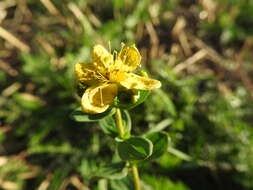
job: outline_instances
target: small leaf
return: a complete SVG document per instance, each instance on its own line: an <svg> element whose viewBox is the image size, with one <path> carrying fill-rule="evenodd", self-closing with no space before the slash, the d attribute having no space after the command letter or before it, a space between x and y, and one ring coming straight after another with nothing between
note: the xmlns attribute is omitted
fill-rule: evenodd
<svg viewBox="0 0 253 190"><path fill-rule="evenodd" d="M38 97L28 93L17 93L15 94L14 95L14 99L21 105L25 108L27 109L34 110L35 110L42 107L45 103L45 102Z"/></svg>
<svg viewBox="0 0 253 190"><path fill-rule="evenodd" d="M103 166L97 170L96 175L97 177L101 177L111 179L120 179L126 176L128 172L128 168L126 167L126 163L124 162L117 162L119 163L114 163Z"/></svg>
<svg viewBox="0 0 253 190"><path fill-rule="evenodd" d="M187 161L191 161L192 159L192 157L183 152L172 147L168 147L167 151L177 157L183 160Z"/></svg>
<svg viewBox="0 0 253 190"><path fill-rule="evenodd" d="M117 129L115 120L113 115L110 116L105 118L101 120L99 120L99 123L104 133L114 138L118 136L118 131ZM122 113L122 118L125 131L126 135L130 133L131 127L131 119L129 115L128 111L124 110L120 113Z"/></svg>
<svg viewBox="0 0 253 190"><path fill-rule="evenodd" d="M167 118L163 120L156 125L151 127L146 133L146 135L156 132L158 132L162 131L172 124L173 123L173 119L171 118Z"/></svg>
<svg viewBox="0 0 253 190"><path fill-rule="evenodd" d="M124 162L119 162L107 164L103 164L103 165L97 163L93 160L88 160L84 159L83 161L82 159L81 165L79 168L79 170L82 176L86 179L90 180L93 178L97 178L116 179L120 179L126 176L128 172L128 168L126 163Z"/></svg>
<svg viewBox="0 0 253 190"><path fill-rule="evenodd" d="M157 158L161 156L163 153L167 151L168 146L169 142L169 138L166 132L154 132L156 133L152 133L147 136L147 137L153 144L153 151L152 155L148 158L148 160L152 160Z"/></svg>
<svg viewBox="0 0 253 190"><path fill-rule="evenodd" d="M172 115L172 116L176 116L177 113L176 110L175 106L171 99L165 92L160 89L158 89L154 92L159 96L160 96L160 97L167 109L168 113Z"/></svg>
<svg viewBox="0 0 253 190"><path fill-rule="evenodd" d="M135 107L145 101L145 100L148 96L150 92L149 90L142 90L138 91L138 97L136 101L134 102L136 103L132 103L126 104L120 103L120 102L116 97L115 103L114 101L114 106L122 109L131 109Z"/></svg>
<svg viewBox="0 0 253 190"><path fill-rule="evenodd" d="M119 180L109 180L109 186L108 190L131 190L135 189L134 185L132 181L131 177L128 176Z"/></svg>
<svg viewBox="0 0 253 190"><path fill-rule="evenodd" d="M132 137L124 141L118 143L118 147L117 147L119 155L120 156L122 160L127 160L131 161L138 160L143 160L147 158L152 154L153 146L152 142L146 138L142 137Z"/></svg>
<svg viewBox="0 0 253 190"><path fill-rule="evenodd" d="M117 109L109 107L111 108L108 108L105 112L97 114L89 114L82 111L81 108L79 108L72 112L70 116L74 120L78 122L94 122L102 119L106 117L112 116L115 112L116 110Z"/></svg>

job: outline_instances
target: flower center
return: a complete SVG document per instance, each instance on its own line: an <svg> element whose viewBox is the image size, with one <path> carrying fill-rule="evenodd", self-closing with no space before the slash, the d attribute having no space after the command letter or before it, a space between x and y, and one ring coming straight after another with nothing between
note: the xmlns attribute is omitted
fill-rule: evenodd
<svg viewBox="0 0 253 190"><path fill-rule="evenodd" d="M109 73L109 81L112 82L120 82L125 80L126 76L125 77L125 72L123 71L117 70L115 70Z"/></svg>

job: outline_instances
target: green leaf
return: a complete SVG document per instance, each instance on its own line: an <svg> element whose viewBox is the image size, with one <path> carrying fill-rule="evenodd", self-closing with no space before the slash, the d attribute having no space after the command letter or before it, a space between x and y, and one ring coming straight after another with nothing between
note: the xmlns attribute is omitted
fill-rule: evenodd
<svg viewBox="0 0 253 190"><path fill-rule="evenodd" d="M174 104L170 98L163 90L159 89L158 89L154 92L159 96L160 96L161 99L165 105L169 114L173 115L171 116L176 116L177 112L176 111L175 105Z"/></svg>
<svg viewBox="0 0 253 190"><path fill-rule="evenodd" d="M93 122L98 121L105 118L106 117L112 116L115 112L116 110L117 109L109 107L111 108L108 108L105 112L97 114L89 114L82 111L81 108L79 108L72 112L70 116L71 116L72 119L78 122Z"/></svg>
<svg viewBox="0 0 253 190"><path fill-rule="evenodd" d="M157 158L161 156L163 153L167 151L169 142L169 137L166 132L154 132L156 133L152 133L147 136L147 137L153 144L153 151L152 155L148 158L148 160L152 160Z"/></svg>
<svg viewBox="0 0 253 190"><path fill-rule="evenodd" d="M97 186L96 190L108 190L108 180L106 179L99 179L97 182Z"/></svg>
<svg viewBox="0 0 253 190"><path fill-rule="evenodd" d="M170 118L166 118L168 119L165 119L160 122L156 125L151 127L146 133L146 135L153 133L162 131L172 124L174 120Z"/></svg>
<svg viewBox="0 0 253 190"><path fill-rule="evenodd" d="M176 182L171 180L166 176L159 176L155 175L153 176L145 174L141 176L144 182L146 182L146 186L147 184L150 188L148 189L152 189L157 190L157 189L172 190L189 190L189 189L185 184L180 181L176 181ZM150 186L151 184L151 188Z"/></svg>
<svg viewBox="0 0 253 190"><path fill-rule="evenodd" d="M99 120L99 124L101 127L104 133L114 138L118 136L118 131L116 126L116 122L114 116L112 115L110 116L105 118L101 120ZM126 136L128 136L130 134L131 128L131 119L129 115L128 111L124 110L120 113L122 114L122 118Z"/></svg>
<svg viewBox="0 0 253 190"><path fill-rule="evenodd" d="M122 160L127 160L132 161L139 160L143 160L147 158L152 154L153 146L152 142L148 139L143 137L133 137L121 142L119 142L117 147L119 155L120 156Z"/></svg>
<svg viewBox="0 0 253 190"><path fill-rule="evenodd" d="M181 159L187 161L191 161L192 159L192 157L183 152L181 152L181 151L176 149L172 147L168 147L167 151L172 154Z"/></svg>
<svg viewBox="0 0 253 190"><path fill-rule="evenodd" d="M106 164L101 165L97 163L93 160L89 160L83 159L85 160L82 160L79 170L81 174L84 178L89 180L92 178L97 178L116 179L120 179L126 176L128 172L127 164L124 162L118 162L114 163Z"/></svg>
<svg viewBox="0 0 253 190"><path fill-rule="evenodd" d="M109 180L109 186L108 190L131 190L135 189L131 178L132 177L128 176L119 180Z"/></svg>
<svg viewBox="0 0 253 190"><path fill-rule="evenodd" d="M125 162L116 162L118 163L114 163L103 166L97 170L96 175L97 177L101 177L111 179L120 179L126 176L127 176L128 170L128 169Z"/></svg>
<svg viewBox="0 0 253 190"><path fill-rule="evenodd" d="M17 94L13 94L15 95L13 96L17 103L18 103L26 109L35 110L41 108L44 104L43 100L42 100L38 97L28 93L15 93Z"/></svg>
<svg viewBox="0 0 253 190"><path fill-rule="evenodd" d="M149 90L142 90L138 91L138 97L136 101L134 102L136 103L132 103L124 104L119 101L120 100L116 98L115 103L114 101L114 106L122 109L131 109L135 107L145 101L145 100L148 96L150 92Z"/></svg>

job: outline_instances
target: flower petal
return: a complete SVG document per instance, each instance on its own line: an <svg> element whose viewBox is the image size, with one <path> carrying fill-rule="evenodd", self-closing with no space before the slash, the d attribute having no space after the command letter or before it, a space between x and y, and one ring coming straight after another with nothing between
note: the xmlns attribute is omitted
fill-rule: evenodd
<svg viewBox="0 0 253 190"><path fill-rule="evenodd" d="M118 88L116 84L104 84L100 86L91 87L86 90L82 97L81 103L82 107L82 110L87 113L93 114L100 113L104 112L112 103L117 94Z"/></svg>
<svg viewBox="0 0 253 190"><path fill-rule="evenodd" d="M97 70L99 72L103 75L105 75L109 70L109 69L113 62L113 55L106 50L103 46L99 45L95 45L93 49L92 56L93 64L94 66Z"/></svg>
<svg viewBox="0 0 253 190"><path fill-rule="evenodd" d="M124 46L121 50L119 54L118 58L120 58L123 63L122 69L126 72L131 72L135 70L140 64L141 60L141 56L138 50L135 46L136 45L131 45L133 46Z"/></svg>
<svg viewBox="0 0 253 190"><path fill-rule="evenodd" d="M144 77L131 73L126 73L126 79L124 81L120 82L121 85L128 89L146 90L150 90L158 88L162 87L160 81L153 79L149 79L151 78Z"/></svg>
<svg viewBox="0 0 253 190"><path fill-rule="evenodd" d="M75 72L78 83L79 82L83 84L90 85L94 85L105 82L106 79L102 76L95 72L91 65L83 63L79 63L75 64Z"/></svg>

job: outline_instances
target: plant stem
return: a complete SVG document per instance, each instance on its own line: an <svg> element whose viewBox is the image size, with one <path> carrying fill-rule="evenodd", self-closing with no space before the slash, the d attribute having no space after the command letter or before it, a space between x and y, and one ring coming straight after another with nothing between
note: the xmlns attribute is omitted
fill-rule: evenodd
<svg viewBox="0 0 253 190"><path fill-rule="evenodd" d="M125 132L122 120L121 111L118 107L116 110L115 121L116 119L116 124L120 137L123 138L125 133Z"/></svg>
<svg viewBox="0 0 253 190"><path fill-rule="evenodd" d="M135 189L136 190L141 190L141 186L140 181L138 169L135 163L132 163L132 170L133 178Z"/></svg>
<svg viewBox="0 0 253 190"><path fill-rule="evenodd" d="M125 130L123 124L121 113L121 111L118 107L116 110L115 116L116 124L119 134L120 138L124 138ZM138 169L135 163L132 163L131 166L132 167L133 181L134 182L135 190L141 190L141 186L140 181Z"/></svg>

